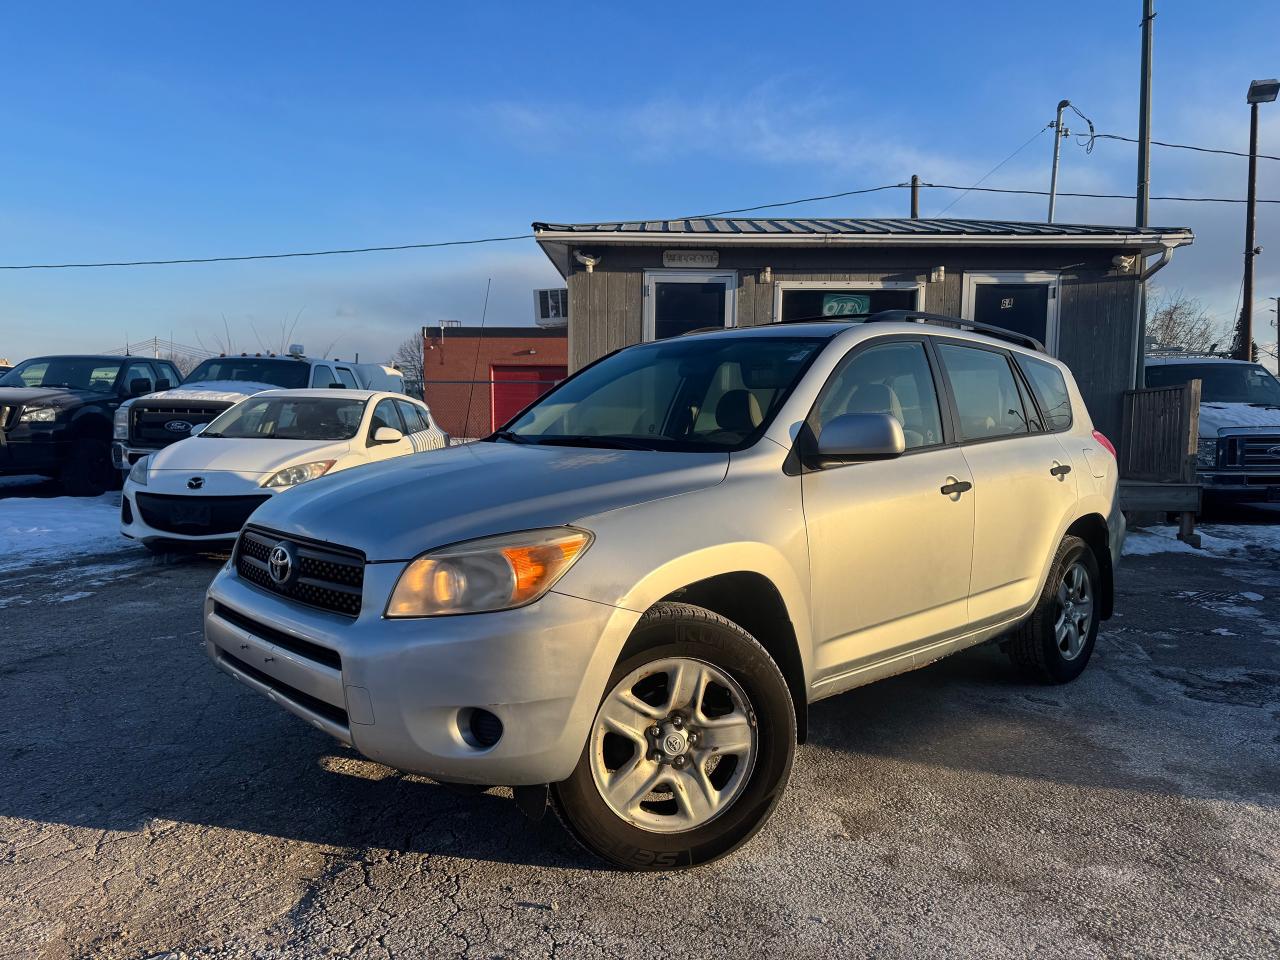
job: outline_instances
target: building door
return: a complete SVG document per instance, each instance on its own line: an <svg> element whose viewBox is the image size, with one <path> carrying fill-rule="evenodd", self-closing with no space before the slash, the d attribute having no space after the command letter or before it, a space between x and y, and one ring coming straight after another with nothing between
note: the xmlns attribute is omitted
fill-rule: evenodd
<svg viewBox="0 0 1280 960"><path fill-rule="evenodd" d="M566 366L544 365L492 365L490 369L491 389L491 429L497 429L567 376Z"/></svg>
<svg viewBox="0 0 1280 960"><path fill-rule="evenodd" d="M1045 344L1050 353L1056 354L1059 279L1057 273L1037 272L965 273L962 306L962 318L1000 327L1031 336Z"/></svg>
<svg viewBox="0 0 1280 960"><path fill-rule="evenodd" d="M736 325L737 274L733 272L709 272L678 270L646 271L645 280L644 340L663 339L706 327L731 327Z"/></svg>

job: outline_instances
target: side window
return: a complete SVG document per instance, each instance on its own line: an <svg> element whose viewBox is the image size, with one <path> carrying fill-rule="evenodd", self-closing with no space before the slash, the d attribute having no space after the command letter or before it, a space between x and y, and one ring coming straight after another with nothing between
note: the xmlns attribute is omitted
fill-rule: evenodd
<svg viewBox="0 0 1280 960"><path fill-rule="evenodd" d="M1029 381L1033 393L1046 421L1045 429L1052 431L1068 430L1072 424L1072 410L1070 397L1065 380L1060 370L1052 364L1027 356L1016 354L1016 361Z"/></svg>
<svg viewBox="0 0 1280 960"><path fill-rule="evenodd" d="M422 421L418 408L414 405L406 401L395 401L406 426L406 433L412 433L424 431L428 428Z"/></svg>
<svg viewBox="0 0 1280 960"><path fill-rule="evenodd" d="M336 372L338 380L347 388L352 389L360 389L359 385L351 370L343 367L337 367Z"/></svg>
<svg viewBox="0 0 1280 960"><path fill-rule="evenodd" d="M318 365L313 368L312 385L313 388L325 388L337 383L332 371L328 366Z"/></svg>
<svg viewBox="0 0 1280 960"><path fill-rule="evenodd" d="M149 363L133 362L127 366L123 380L123 387L126 392L131 392L133 381L137 379L148 381L146 392L153 392L155 387L154 380L154 374Z"/></svg>
<svg viewBox="0 0 1280 960"><path fill-rule="evenodd" d="M844 361L832 376L819 399L811 426L819 436L822 425L839 416L854 413L880 413L892 415L902 424L908 449L940 444L943 440L939 402L924 345L918 342L892 342L857 351Z"/></svg>
<svg viewBox="0 0 1280 960"><path fill-rule="evenodd" d="M955 398L962 440L977 440L1029 433L1028 421L1014 373L1005 354L983 349L940 343L938 349Z"/></svg>
<svg viewBox="0 0 1280 960"><path fill-rule="evenodd" d="M394 400L384 399L377 404L369 428L369 436L371 440L377 430L383 427L388 427L405 432L405 427L395 408Z"/></svg>
<svg viewBox="0 0 1280 960"><path fill-rule="evenodd" d="M159 375L159 379L168 380L170 387L175 387L181 383L182 376L178 369L171 363L164 361L160 361L156 363Z"/></svg>

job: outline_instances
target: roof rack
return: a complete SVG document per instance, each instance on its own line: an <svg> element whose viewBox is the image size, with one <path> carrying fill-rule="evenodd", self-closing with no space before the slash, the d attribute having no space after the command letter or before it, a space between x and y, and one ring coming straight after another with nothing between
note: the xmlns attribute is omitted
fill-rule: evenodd
<svg viewBox="0 0 1280 960"><path fill-rule="evenodd" d="M1047 353L1046 346L1036 338L992 325L946 315L914 310L896 309L864 314L851 314L796 318L779 321L783 323L823 322L912 322L936 325L983 334L1043 353Z"/></svg>

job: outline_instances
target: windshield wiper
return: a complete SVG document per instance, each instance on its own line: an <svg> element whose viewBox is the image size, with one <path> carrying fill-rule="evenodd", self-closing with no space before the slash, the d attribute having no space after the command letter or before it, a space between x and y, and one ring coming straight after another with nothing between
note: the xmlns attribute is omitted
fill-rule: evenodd
<svg viewBox="0 0 1280 960"><path fill-rule="evenodd" d="M542 436L538 442L547 445L552 445L653 451L658 449L651 444L625 437L606 435L599 436L579 435Z"/></svg>
<svg viewBox="0 0 1280 960"><path fill-rule="evenodd" d="M508 442L519 444L526 444L537 443L538 441L534 439L514 432L510 430L498 430L493 433L484 439L488 441L504 440Z"/></svg>

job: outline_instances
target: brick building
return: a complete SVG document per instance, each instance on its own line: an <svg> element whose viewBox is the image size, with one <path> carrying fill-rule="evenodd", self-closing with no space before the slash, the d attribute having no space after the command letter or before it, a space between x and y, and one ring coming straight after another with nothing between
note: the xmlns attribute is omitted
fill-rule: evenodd
<svg viewBox="0 0 1280 960"><path fill-rule="evenodd" d="M486 327L448 326L422 328L424 397L438 423L455 439L484 437L567 375L567 327Z"/></svg>

